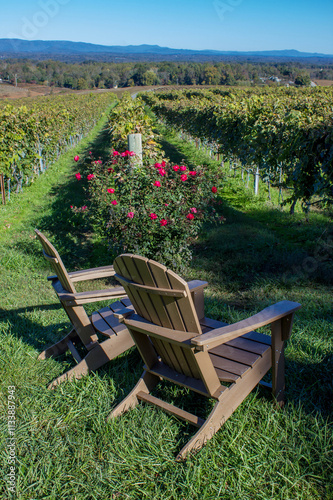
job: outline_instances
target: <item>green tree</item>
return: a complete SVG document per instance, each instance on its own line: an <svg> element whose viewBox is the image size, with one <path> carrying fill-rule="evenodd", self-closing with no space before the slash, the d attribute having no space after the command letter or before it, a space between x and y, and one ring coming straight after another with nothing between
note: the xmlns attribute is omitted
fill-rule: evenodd
<svg viewBox="0 0 333 500"><path fill-rule="evenodd" d="M310 85L311 82L310 77L307 73L299 73L295 78L295 85L300 86L306 86Z"/></svg>

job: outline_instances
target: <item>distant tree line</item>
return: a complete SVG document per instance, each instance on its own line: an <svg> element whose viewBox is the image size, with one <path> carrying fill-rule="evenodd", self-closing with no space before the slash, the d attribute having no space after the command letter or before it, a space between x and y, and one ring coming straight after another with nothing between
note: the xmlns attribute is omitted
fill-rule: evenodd
<svg viewBox="0 0 333 500"><path fill-rule="evenodd" d="M78 63L70 63L53 60L39 61L24 59L0 59L0 79L14 82L16 77L18 83L32 83L74 89L85 89L122 87L154 85L234 85L267 83L273 85L280 82L292 82L298 85L310 85L310 79L324 79L333 80L333 64L320 65L295 62L281 63L264 63L232 62L224 63L168 62L110 63L106 62L86 61Z"/></svg>

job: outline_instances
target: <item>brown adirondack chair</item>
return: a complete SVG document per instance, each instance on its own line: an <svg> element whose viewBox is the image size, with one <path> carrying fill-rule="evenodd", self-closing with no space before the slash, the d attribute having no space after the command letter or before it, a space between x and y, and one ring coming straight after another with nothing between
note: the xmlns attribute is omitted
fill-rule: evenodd
<svg viewBox="0 0 333 500"><path fill-rule="evenodd" d="M42 245L44 256L52 265L55 275L48 277L58 297L72 324L72 329L64 338L45 350L39 356L39 360L57 356L69 350L78 364L76 366L54 380L49 386L50 389L63 381L74 377L78 378L100 367L134 345L128 329L115 318L114 313L126 307L133 308L123 288L119 287L77 293L74 284L76 282L110 277L116 274L112 265L108 266L72 272L67 271L57 251L44 235L40 231L35 230L36 234ZM117 298L122 299L93 313L90 318L82 305L99 301L110 300ZM77 348L81 341L86 353L82 359ZM106 337L105 341L99 342L98 333Z"/></svg>
<svg viewBox="0 0 333 500"><path fill-rule="evenodd" d="M114 260L115 276L125 289L136 312L129 310L120 311L118 317L128 328L145 363L143 375L133 390L111 413L107 419L111 419L134 407L141 401L154 405L198 427L198 431L177 455L177 460L183 460L188 453L201 448L219 429L268 371L272 367L272 391L277 403L282 404L284 393L284 341L288 339L291 333L294 312L302 306L296 302L282 301L267 308L251 317L229 326L224 323L204 317L202 289L199 285L199 301L195 302L195 293L182 278L158 263L136 255L124 254ZM162 378L186 387L216 401L214 408L206 420L198 417L152 396L150 392ZM271 337L252 330L271 323Z"/></svg>

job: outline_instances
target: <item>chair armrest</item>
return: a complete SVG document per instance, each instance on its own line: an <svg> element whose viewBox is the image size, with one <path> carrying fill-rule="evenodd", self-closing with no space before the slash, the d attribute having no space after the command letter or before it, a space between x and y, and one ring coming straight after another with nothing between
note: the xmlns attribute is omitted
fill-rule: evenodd
<svg viewBox="0 0 333 500"><path fill-rule="evenodd" d="M191 340L191 344L198 350L206 351L231 340L254 330L262 326L272 323L285 317L291 314L300 308L302 306L296 302L282 301L266 308L260 312L246 319L228 326L221 327L196 337Z"/></svg>
<svg viewBox="0 0 333 500"><path fill-rule="evenodd" d="M61 292L57 292L59 298L65 305L70 306L80 305L117 298L121 298L126 296L125 290L121 287L117 287L108 289L100 290L90 291L75 293L70 293L65 291Z"/></svg>
<svg viewBox="0 0 333 500"><path fill-rule="evenodd" d="M115 275L114 267L113 269L113 265L107 266L78 271L70 272L68 274L72 282L78 282L87 280L102 279L100 278L110 277ZM58 275L54 275L47 277L47 280L52 281L58 279Z"/></svg>
<svg viewBox="0 0 333 500"><path fill-rule="evenodd" d="M208 282L200 280L193 280L188 282L187 283L187 284L191 293L194 292L195 292L208 286Z"/></svg>
<svg viewBox="0 0 333 500"><path fill-rule="evenodd" d="M118 319L119 322L123 323L126 318L134 313L134 309L131 309L126 307L122 309L121 309L116 312L113 313L114 317Z"/></svg>
<svg viewBox="0 0 333 500"><path fill-rule="evenodd" d="M72 281L75 282L90 280L113 276L115 273L114 269L112 265L106 266L84 270L77 271L68 273Z"/></svg>

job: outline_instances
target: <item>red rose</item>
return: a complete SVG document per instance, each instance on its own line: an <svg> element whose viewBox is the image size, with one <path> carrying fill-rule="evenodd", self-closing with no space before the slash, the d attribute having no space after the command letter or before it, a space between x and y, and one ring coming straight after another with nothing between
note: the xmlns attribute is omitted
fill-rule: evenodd
<svg viewBox="0 0 333 500"><path fill-rule="evenodd" d="M77 154L74 158L74 161L77 162L79 161L79 157Z"/></svg>
<svg viewBox="0 0 333 500"><path fill-rule="evenodd" d="M186 174L182 174L180 177L181 181L186 181L188 177L187 176Z"/></svg>
<svg viewBox="0 0 333 500"><path fill-rule="evenodd" d="M112 205L116 205L119 203L115 200L114 200L112 201L111 202Z"/></svg>
<svg viewBox="0 0 333 500"><path fill-rule="evenodd" d="M211 189L212 192L215 193L217 192L217 187L213 186Z"/></svg>
<svg viewBox="0 0 333 500"><path fill-rule="evenodd" d="M159 187L161 186L161 183L159 181L155 181L154 184L154 186Z"/></svg>
<svg viewBox="0 0 333 500"><path fill-rule="evenodd" d="M178 171L180 167L177 165L176 164L173 168L174 171Z"/></svg>
<svg viewBox="0 0 333 500"><path fill-rule="evenodd" d="M88 180L90 180L96 177L95 176L94 174L89 174L87 177Z"/></svg>
<svg viewBox="0 0 333 500"><path fill-rule="evenodd" d="M77 180L81 180L81 174L80 173L76 173L75 176Z"/></svg>
<svg viewBox="0 0 333 500"><path fill-rule="evenodd" d="M107 188L107 192L111 194L115 192L115 189L111 188Z"/></svg>
<svg viewBox="0 0 333 500"><path fill-rule="evenodd" d="M167 224L167 220L165 219L161 219L160 222L161 227L162 226L166 226Z"/></svg>
<svg viewBox="0 0 333 500"><path fill-rule="evenodd" d="M154 213L152 213L148 216L152 219L150 220L154 220L157 219L157 215Z"/></svg>
<svg viewBox="0 0 333 500"><path fill-rule="evenodd" d="M190 220L194 219L194 215L191 213L190 213L185 217Z"/></svg>

